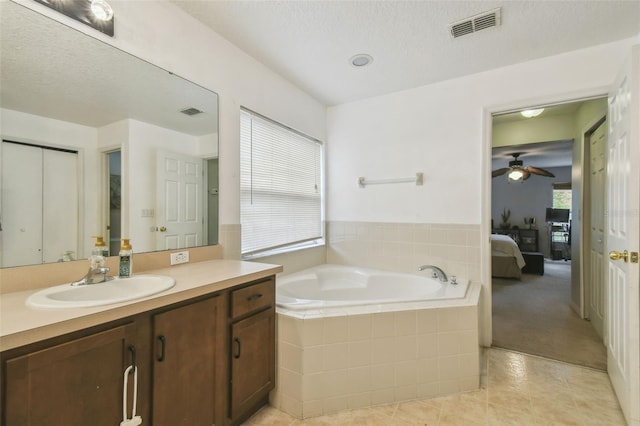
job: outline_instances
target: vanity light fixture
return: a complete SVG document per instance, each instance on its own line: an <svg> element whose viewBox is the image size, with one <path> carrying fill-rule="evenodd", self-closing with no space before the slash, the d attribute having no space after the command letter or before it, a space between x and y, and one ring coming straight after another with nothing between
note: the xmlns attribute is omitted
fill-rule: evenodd
<svg viewBox="0 0 640 426"><path fill-rule="evenodd" d="M54 0L35 0L35 1L67 16L91 27L105 34L113 37L114 33L114 13L112 8L106 0L70 0L66 1Z"/></svg>
<svg viewBox="0 0 640 426"><path fill-rule="evenodd" d="M355 67L357 68L364 67L370 65L373 61L373 57L367 54L357 54L350 58L350 64Z"/></svg>
<svg viewBox="0 0 640 426"><path fill-rule="evenodd" d="M544 110L544 108L538 108L540 109L535 109L525 110L521 111L521 114L523 117L530 118L536 117L540 115Z"/></svg>
<svg viewBox="0 0 640 426"><path fill-rule="evenodd" d="M90 7L91 11L97 20L101 21L110 21L113 17L113 10L107 2L103 0L91 0L91 5Z"/></svg>

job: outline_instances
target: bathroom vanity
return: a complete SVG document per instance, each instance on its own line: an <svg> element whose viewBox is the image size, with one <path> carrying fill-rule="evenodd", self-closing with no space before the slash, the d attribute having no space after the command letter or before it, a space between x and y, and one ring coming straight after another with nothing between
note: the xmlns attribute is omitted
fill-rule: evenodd
<svg viewBox="0 0 640 426"><path fill-rule="evenodd" d="M213 260L158 270L152 273L173 276L177 285L165 292L136 301L92 308L36 310L25 306L24 301L33 291L2 294L2 424L7 426L87 424L117 426L123 419L123 388L126 376L127 419L132 417L135 375L124 373L129 366L137 367L137 413L146 425L234 425L242 422L268 401L268 394L275 384L275 274L283 269L279 266L227 260Z"/></svg>

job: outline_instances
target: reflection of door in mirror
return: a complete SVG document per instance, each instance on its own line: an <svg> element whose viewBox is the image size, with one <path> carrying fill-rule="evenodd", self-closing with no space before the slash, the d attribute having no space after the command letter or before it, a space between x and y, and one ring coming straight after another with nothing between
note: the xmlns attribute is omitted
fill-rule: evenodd
<svg viewBox="0 0 640 426"><path fill-rule="evenodd" d="M207 209L206 209L208 228L208 241L213 242L218 242L218 233L219 185L219 163L217 158L207 160Z"/></svg>
<svg viewBox="0 0 640 426"><path fill-rule="evenodd" d="M198 246L202 244L205 226L202 215L202 209L205 185L204 184L203 159L173 152L159 150L157 156L156 202L157 222L157 228L156 249L162 250Z"/></svg>
<svg viewBox="0 0 640 426"><path fill-rule="evenodd" d="M69 260L77 255L78 247L78 156L76 151L2 140L2 203L2 246L0 250L3 267L54 262L64 259Z"/></svg>
<svg viewBox="0 0 640 426"><path fill-rule="evenodd" d="M121 174L121 151L118 150L107 153L108 169L108 195L108 221L105 238L107 238L109 246L109 251L111 255L115 255L119 252L121 235Z"/></svg>

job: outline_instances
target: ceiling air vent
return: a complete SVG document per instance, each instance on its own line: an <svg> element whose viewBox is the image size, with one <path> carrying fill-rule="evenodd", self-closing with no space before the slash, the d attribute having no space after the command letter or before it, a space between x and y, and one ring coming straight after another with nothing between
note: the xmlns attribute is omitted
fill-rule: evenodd
<svg viewBox="0 0 640 426"><path fill-rule="evenodd" d="M204 112L194 107L190 107L180 111L183 112L181 113L191 116L196 115L201 113Z"/></svg>
<svg viewBox="0 0 640 426"><path fill-rule="evenodd" d="M451 23L450 26L450 33L453 38L455 38L485 29L493 27L499 26L501 22L501 9L498 8L493 10L476 15L457 22Z"/></svg>

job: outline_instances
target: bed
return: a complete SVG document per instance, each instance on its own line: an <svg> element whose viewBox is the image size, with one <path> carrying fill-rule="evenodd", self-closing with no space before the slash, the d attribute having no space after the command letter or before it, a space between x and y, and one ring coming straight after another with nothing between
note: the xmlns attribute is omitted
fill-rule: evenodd
<svg viewBox="0 0 640 426"><path fill-rule="evenodd" d="M491 234L492 265L492 277L511 278L521 279L522 275L522 269L526 263L518 246L513 239L506 235Z"/></svg>

